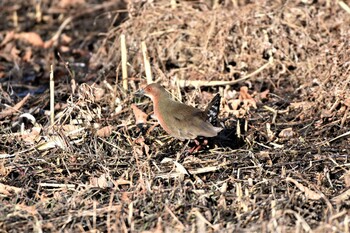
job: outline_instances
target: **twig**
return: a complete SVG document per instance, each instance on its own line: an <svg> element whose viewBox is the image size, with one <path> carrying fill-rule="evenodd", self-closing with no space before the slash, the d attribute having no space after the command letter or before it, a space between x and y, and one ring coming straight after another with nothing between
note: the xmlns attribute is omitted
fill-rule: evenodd
<svg viewBox="0 0 350 233"><path fill-rule="evenodd" d="M73 184L67 184L51 183L39 183L39 186L44 187L62 188L73 189L75 189L75 185Z"/></svg>
<svg viewBox="0 0 350 233"><path fill-rule="evenodd" d="M268 63L265 64L253 72L243 77L236 80L228 81L213 81L193 80L177 80L178 85L181 87L185 87L192 86L197 88L203 86L201 87L218 86L232 85L246 80L259 73L263 70L270 66L273 62L273 59L270 59Z"/></svg>
<svg viewBox="0 0 350 233"><path fill-rule="evenodd" d="M16 112L23 106L30 96L29 92L23 99L14 106L7 109L1 112L0 113L0 119L2 119L6 117L15 113Z"/></svg>
<svg viewBox="0 0 350 233"><path fill-rule="evenodd" d="M348 13L350 14L350 7L343 1L339 1L338 3L340 6L342 8Z"/></svg>
<svg viewBox="0 0 350 233"><path fill-rule="evenodd" d="M53 65L51 65L50 76L50 118L51 126L55 125L54 124L54 80Z"/></svg>
<svg viewBox="0 0 350 233"><path fill-rule="evenodd" d="M350 135L350 131L347 132L342 134L328 141L329 143L339 139L346 136Z"/></svg>
<svg viewBox="0 0 350 233"><path fill-rule="evenodd" d="M152 71L151 73L151 68L148 55L147 52L147 47L145 41L142 41L141 46L144 62L146 76L147 82L147 84L149 84L153 82Z"/></svg>
<svg viewBox="0 0 350 233"><path fill-rule="evenodd" d="M127 52L125 36L123 33L120 37L121 48L121 52L122 70L122 85L125 92L128 90L128 79L127 62Z"/></svg>

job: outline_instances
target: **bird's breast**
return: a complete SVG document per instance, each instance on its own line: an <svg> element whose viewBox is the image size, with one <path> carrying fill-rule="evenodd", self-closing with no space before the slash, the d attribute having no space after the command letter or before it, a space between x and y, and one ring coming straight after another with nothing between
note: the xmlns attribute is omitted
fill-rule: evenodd
<svg viewBox="0 0 350 233"><path fill-rule="evenodd" d="M169 122L169 117L171 116L167 116L170 114L163 106L158 103L155 102L154 105L154 114L158 122L161 126L167 133L176 137L176 134L173 129L174 127L172 124L172 122Z"/></svg>

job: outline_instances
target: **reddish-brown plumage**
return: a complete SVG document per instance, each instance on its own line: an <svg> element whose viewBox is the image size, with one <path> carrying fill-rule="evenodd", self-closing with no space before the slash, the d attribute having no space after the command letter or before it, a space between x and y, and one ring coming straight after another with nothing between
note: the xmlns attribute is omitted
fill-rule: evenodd
<svg viewBox="0 0 350 233"><path fill-rule="evenodd" d="M161 85L157 83L153 83L145 87L142 91L146 96L150 97L153 102L154 106L154 114L160 124L165 131L176 138L181 140L190 139L194 139L199 136L210 137L214 137L223 129L219 127L215 127L208 122L208 117L206 113L198 109L173 100L168 93Z"/></svg>

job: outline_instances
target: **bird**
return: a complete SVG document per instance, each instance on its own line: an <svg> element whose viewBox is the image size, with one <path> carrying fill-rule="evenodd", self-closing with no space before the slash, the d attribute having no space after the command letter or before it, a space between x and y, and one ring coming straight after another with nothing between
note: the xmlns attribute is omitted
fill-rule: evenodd
<svg viewBox="0 0 350 233"><path fill-rule="evenodd" d="M195 139L200 136L205 137L215 137L223 128L214 126L208 121L210 116L212 115L212 111L218 108L213 108L211 103L205 111L196 108L179 102L172 99L170 95L165 89L165 88L158 83L153 83L138 91L138 95L144 95L148 97L152 100L153 104L154 115L163 129L172 136L182 141L189 139ZM216 96L213 100L217 103L218 99L220 102L220 96ZM217 104L214 104L215 107Z"/></svg>

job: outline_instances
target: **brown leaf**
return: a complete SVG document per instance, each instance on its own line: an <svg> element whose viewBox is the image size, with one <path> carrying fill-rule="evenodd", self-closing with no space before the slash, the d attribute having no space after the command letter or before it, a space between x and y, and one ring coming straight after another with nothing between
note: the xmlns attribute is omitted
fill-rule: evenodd
<svg viewBox="0 0 350 233"><path fill-rule="evenodd" d="M110 126L106 126L96 131L95 135L101 137L109 137L111 135L114 128L114 126L108 125Z"/></svg>
<svg viewBox="0 0 350 233"><path fill-rule="evenodd" d="M106 93L105 89L97 87L96 86L93 90L95 98L95 101L101 101L106 94Z"/></svg>
<svg viewBox="0 0 350 233"><path fill-rule="evenodd" d="M61 46L60 47L60 51L63 53L69 52L70 51L70 47L69 46L65 46L63 45Z"/></svg>
<svg viewBox="0 0 350 233"><path fill-rule="evenodd" d="M350 107L350 98L348 98L344 100L344 104L348 107Z"/></svg>
<svg viewBox="0 0 350 233"><path fill-rule="evenodd" d="M270 91L268 89L260 93L260 98L263 99L268 99L268 95Z"/></svg>
<svg viewBox="0 0 350 233"><path fill-rule="evenodd" d="M290 104L291 108L295 109L302 108L304 111L310 109L314 104L314 103L307 101L303 101L301 102L295 102Z"/></svg>
<svg viewBox="0 0 350 233"><path fill-rule="evenodd" d="M145 141L144 137L139 137L135 139L134 142L135 143L141 145L143 145Z"/></svg>
<svg viewBox="0 0 350 233"><path fill-rule="evenodd" d="M0 194L2 194L6 196L11 196L13 192L14 193L18 193L22 191L22 190L23 189L12 186L7 185L0 183Z"/></svg>
<svg viewBox="0 0 350 233"><path fill-rule="evenodd" d="M21 135L22 139L26 142L29 143L34 144L36 141L40 136L40 135L42 128L40 127L34 127L29 131L27 131L22 134Z"/></svg>
<svg viewBox="0 0 350 233"><path fill-rule="evenodd" d="M249 107L251 106L255 108L257 108L255 99L248 93L248 87L244 86L240 88L239 99L243 102L245 106Z"/></svg>
<svg viewBox="0 0 350 233"><path fill-rule="evenodd" d="M44 47L44 42L41 37L40 35L35 32L21 32L23 33L16 34L16 38L20 40L24 41L33 45L33 46L40 47Z"/></svg>
<svg viewBox="0 0 350 233"><path fill-rule="evenodd" d="M0 113L0 119L6 118L5 117L13 114L19 110L26 102L30 96L30 94L27 94L24 98L13 107L6 109L1 112Z"/></svg>
<svg viewBox="0 0 350 233"><path fill-rule="evenodd" d="M136 124L144 124L148 121L147 120L148 115L141 110L134 104L131 105L131 106L133 110L134 115L136 120Z"/></svg>
<svg viewBox="0 0 350 233"><path fill-rule="evenodd" d="M67 34L63 33L60 38L61 43L66 44L68 44L73 40L72 37L68 36Z"/></svg>
<svg viewBox="0 0 350 233"><path fill-rule="evenodd" d="M129 203L133 200L130 199L131 195L130 192L122 192L121 195L121 197L120 197L123 203Z"/></svg>
<svg viewBox="0 0 350 233"><path fill-rule="evenodd" d="M294 179L290 177L287 177L286 180L288 182L292 182L300 191L304 193L306 197L312 200L320 200L322 197L322 193L317 193L319 192L314 191L303 185Z"/></svg>
<svg viewBox="0 0 350 233"><path fill-rule="evenodd" d="M291 127L289 128L283 129L279 134L278 136L282 138L290 138L294 136L295 134L295 133Z"/></svg>
<svg viewBox="0 0 350 233"><path fill-rule="evenodd" d="M74 6L81 5L85 3L85 0L60 0L59 2L59 6L63 8L73 7Z"/></svg>
<svg viewBox="0 0 350 233"><path fill-rule="evenodd" d="M350 186L350 171L348 171L344 174L343 178L344 176L344 181L345 187L349 188Z"/></svg>
<svg viewBox="0 0 350 233"><path fill-rule="evenodd" d="M252 99L251 95L248 93L248 87L244 86L243 85L240 89L240 94L239 92L240 96L240 99Z"/></svg>
<svg viewBox="0 0 350 233"><path fill-rule="evenodd" d="M111 187L113 185L111 181L110 183L107 179L108 178L106 174L102 174L101 176L97 178L98 177L90 177L90 185L94 187L104 188Z"/></svg>
<svg viewBox="0 0 350 233"><path fill-rule="evenodd" d="M345 202L349 200L350 196L350 189L345 189L347 190L338 195L332 198L331 200L336 203L339 204L343 202Z"/></svg>
<svg viewBox="0 0 350 233"><path fill-rule="evenodd" d="M230 101L229 101L231 105L232 109L232 110L236 110L239 108L241 101L239 99L235 99Z"/></svg>
<svg viewBox="0 0 350 233"><path fill-rule="evenodd" d="M0 45L1 47L6 44L10 41L14 39L16 34L15 35L15 31L8 31L10 32L6 33L6 35L4 39L2 41Z"/></svg>
<svg viewBox="0 0 350 233"><path fill-rule="evenodd" d="M5 164L5 160L0 160L0 176L5 177L12 171L12 167L7 165L6 167ZM4 154L0 152L0 156L2 154Z"/></svg>
<svg viewBox="0 0 350 233"><path fill-rule="evenodd" d="M23 57L23 61L29 62L31 59L33 54L32 49L31 47L28 47L25 52L24 56Z"/></svg>
<svg viewBox="0 0 350 233"><path fill-rule="evenodd" d="M269 165L272 165L272 161L270 155L271 154L267 151L261 151L257 154L259 158L259 159L263 160L265 162Z"/></svg>

